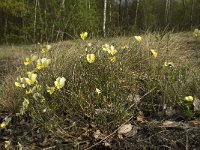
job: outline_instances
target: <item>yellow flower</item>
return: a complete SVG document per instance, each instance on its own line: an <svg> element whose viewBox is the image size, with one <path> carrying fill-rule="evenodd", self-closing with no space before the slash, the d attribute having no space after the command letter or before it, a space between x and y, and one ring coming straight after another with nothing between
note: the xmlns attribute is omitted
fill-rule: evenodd
<svg viewBox="0 0 200 150"><path fill-rule="evenodd" d="M81 39L84 40L85 40L85 39L88 35L88 33L86 32L82 32L80 35Z"/></svg>
<svg viewBox="0 0 200 150"><path fill-rule="evenodd" d="M152 49L150 49L151 52L155 59L157 57L158 53L157 54L156 50Z"/></svg>
<svg viewBox="0 0 200 150"><path fill-rule="evenodd" d="M101 90L97 88L96 88L95 92L98 94L102 93L101 92Z"/></svg>
<svg viewBox="0 0 200 150"><path fill-rule="evenodd" d="M42 59L38 59L37 62L37 69L40 69L38 70L45 68L51 63L51 59L43 58Z"/></svg>
<svg viewBox="0 0 200 150"><path fill-rule="evenodd" d="M165 61L164 66L169 67L173 67L174 65L174 63L172 62L166 62Z"/></svg>
<svg viewBox="0 0 200 150"><path fill-rule="evenodd" d="M35 55L31 55L31 57L30 58L26 58L24 62L24 65L29 65L33 63L33 60L34 62L37 58L37 56Z"/></svg>
<svg viewBox="0 0 200 150"><path fill-rule="evenodd" d="M26 58L24 62L24 65L30 65L32 63L30 59L31 58Z"/></svg>
<svg viewBox="0 0 200 150"><path fill-rule="evenodd" d="M52 48L51 45L46 45L46 46L42 48L41 53L46 53Z"/></svg>
<svg viewBox="0 0 200 150"><path fill-rule="evenodd" d="M95 55L93 54L87 54L87 57L86 58L89 63L94 63L95 59Z"/></svg>
<svg viewBox="0 0 200 150"><path fill-rule="evenodd" d="M118 52L117 51L112 44L110 48L108 51L109 54L114 55Z"/></svg>
<svg viewBox="0 0 200 150"><path fill-rule="evenodd" d="M34 93L38 88L39 90L38 85L35 85L34 87L26 91L26 94L29 94Z"/></svg>
<svg viewBox="0 0 200 150"><path fill-rule="evenodd" d="M134 36L135 40L139 43L140 43L142 39L141 36Z"/></svg>
<svg viewBox="0 0 200 150"><path fill-rule="evenodd" d="M28 108L29 102L29 100L25 98L24 99L23 103L23 107L24 109Z"/></svg>
<svg viewBox="0 0 200 150"><path fill-rule="evenodd" d="M117 51L112 44L110 47L108 44L104 44L102 47L102 50L107 52L112 55L116 54L117 52Z"/></svg>
<svg viewBox="0 0 200 150"><path fill-rule="evenodd" d="M63 77L58 77L54 83L57 89L61 89L65 84L66 79Z"/></svg>
<svg viewBox="0 0 200 150"><path fill-rule="evenodd" d="M191 96L186 96L185 99L185 101L192 102L193 101L193 97Z"/></svg>
<svg viewBox="0 0 200 150"><path fill-rule="evenodd" d="M5 120L0 124L1 128L6 128L9 123L11 120L11 118L7 116L3 119Z"/></svg>
<svg viewBox="0 0 200 150"><path fill-rule="evenodd" d="M2 122L1 124L1 128L6 128L6 127L8 124L6 122Z"/></svg>
<svg viewBox="0 0 200 150"><path fill-rule="evenodd" d="M51 87L47 86L47 92L51 95L54 93L55 89L55 87Z"/></svg>
<svg viewBox="0 0 200 150"><path fill-rule="evenodd" d="M128 49L130 47L127 45L125 45L120 48L124 49Z"/></svg>
<svg viewBox="0 0 200 150"><path fill-rule="evenodd" d="M102 47L103 51L107 51L111 48L108 47L111 47L107 44L104 44Z"/></svg>
<svg viewBox="0 0 200 150"><path fill-rule="evenodd" d="M18 150L23 150L23 148L22 143L21 145L18 141L18 145L16 146L18 146Z"/></svg>
<svg viewBox="0 0 200 150"><path fill-rule="evenodd" d="M22 77L24 78L18 77L17 76L17 81L15 82L15 86L22 88L25 88L27 84L26 83L26 78Z"/></svg>
<svg viewBox="0 0 200 150"><path fill-rule="evenodd" d="M115 57L111 57L108 59L112 62L116 62L116 57L114 56Z"/></svg>
<svg viewBox="0 0 200 150"><path fill-rule="evenodd" d="M5 146L4 144L5 149L10 146L11 142L10 139L9 141L5 141Z"/></svg>
<svg viewBox="0 0 200 150"><path fill-rule="evenodd" d="M200 36L200 30L196 29L195 29L193 33L194 36L196 37Z"/></svg>
<svg viewBox="0 0 200 150"><path fill-rule="evenodd" d="M34 84L36 82L37 74L31 73L29 75L28 73L28 78L25 78L27 84L30 85Z"/></svg>
<svg viewBox="0 0 200 150"><path fill-rule="evenodd" d="M88 43L88 46L91 47L92 45L92 43Z"/></svg>

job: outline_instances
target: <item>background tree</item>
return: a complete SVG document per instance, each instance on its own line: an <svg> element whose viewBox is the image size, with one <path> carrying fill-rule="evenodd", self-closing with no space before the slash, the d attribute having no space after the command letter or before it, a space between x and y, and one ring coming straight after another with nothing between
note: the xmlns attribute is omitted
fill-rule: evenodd
<svg viewBox="0 0 200 150"><path fill-rule="evenodd" d="M145 30L163 30L165 29L179 31L190 30L199 27L200 21L200 1L196 0L0 0L0 32L1 36L0 43L26 43L49 42L53 42L70 39L75 39L79 37L80 32L86 31L90 33L90 37L104 36L106 32L106 36L132 35ZM106 1L107 7L103 7ZM105 16L107 17L106 22L105 21Z"/></svg>

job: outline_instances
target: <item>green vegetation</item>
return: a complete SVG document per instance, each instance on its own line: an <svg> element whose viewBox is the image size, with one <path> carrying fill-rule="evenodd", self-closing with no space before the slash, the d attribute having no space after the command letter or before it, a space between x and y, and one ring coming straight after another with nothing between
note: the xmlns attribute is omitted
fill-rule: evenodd
<svg viewBox="0 0 200 150"><path fill-rule="evenodd" d="M151 117L155 115L159 117L158 113L163 112L169 107L174 109L189 120L194 118L198 111L194 106L194 101L200 97L199 72L198 61L193 43L199 43L199 39L192 36L192 33L185 33L173 34L169 32L164 35L157 33L147 33L141 36L96 40L87 40L88 33L81 33L82 40L68 41L50 45L39 45L31 51L28 57L24 56L21 60L20 70L17 70L14 75L8 76L4 83L0 86L0 106L5 110L9 110L10 114L1 124L2 129L9 126L10 118L17 116L21 118L28 116L38 122L55 136L64 139L69 139L76 145L85 141L90 141L89 146L96 143L100 140L106 145L114 139L115 134L121 126L138 117L138 112L146 112L150 113ZM95 136L98 133L102 137ZM117 138L123 138L120 134Z"/></svg>

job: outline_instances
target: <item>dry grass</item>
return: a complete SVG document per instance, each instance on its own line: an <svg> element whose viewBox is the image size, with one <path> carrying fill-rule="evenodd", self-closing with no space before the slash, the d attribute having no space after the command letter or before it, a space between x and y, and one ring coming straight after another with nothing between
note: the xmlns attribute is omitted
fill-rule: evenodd
<svg viewBox="0 0 200 150"><path fill-rule="evenodd" d="M40 91L45 98L45 101L35 100L31 96L27 96L30 100L30 106L28 113L36 120L45 126L52 133L63 138L72 138L76 143L78 139L86 139L95 143L92 136L96 129L100 129L104 135L112 134L113 131L123 123L131 116L137 117L138 110L144 112L146 111L156 113L161 110L164 104L172 107L181 103L186 95L191 95L199 97L200 86L196 84L200 78L196 75L199 71L198 63L199 59L197 50L200 43L197 39L193 38L189 33L181 33L177 34L167 33L163 36L159 33L147 33L142 36L143 39L141 44L136 43L133 37L123 37L107 39L82 41L78 40L61 42L53 44L52 50L49 54L44 56L52 59L52 63L49 68L38 73L38 80L44 89ZM15 87L14 82L18 75L23 75L32 68L28 67L24 69L22 58L25 58L22 52L15 54L12 48L10 51L5 52L4 56L12 59L11 54L21 58L14 61L16 65L15 69L11 69L3 78L4 81L0 87L0 109L8 110L13 113L18 111L22 104L24 95L24 91ZM65 87L60 91L51 96L45 90L46 84L53 86L55 80L58 76L67 78ZM112 44L119 50L116 56L118 60L114 63L108 62L108 56L102 52L101 48L104 43ZM97 57L94 64L88 64L86 57L86 53L94 53ZM141 96L145 95L138 106L133 105L134 101L133 99L135 95ZM176 65L171 69L164 67L165 61L172 62ZM158 57L154 60L150 52L151 47L158 52ZM86 45L90 42L94 44L89 51L85 51ZM95 92L95 88L100 88L103 94L97 95ZM36 49L32 48L33 53L38 53L41 47L37 45ZM83 129L91 127L89 133L84 133ZM120 48L126 45L130 47L126 49ZM46 113L43 113L44 108L48 108ZM103 111L99 114L97 110ZM132 96L132 100L127 99Z"/></svg>

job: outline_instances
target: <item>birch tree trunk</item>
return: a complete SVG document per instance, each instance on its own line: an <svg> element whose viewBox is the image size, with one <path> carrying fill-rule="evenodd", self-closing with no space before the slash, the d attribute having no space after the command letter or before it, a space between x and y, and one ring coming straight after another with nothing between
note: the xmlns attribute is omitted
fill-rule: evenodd
<svg viewBox="0 0 200 150"><path fill-rule="evenodd" d="M112 4L110 2L110 9L109 18L110 18L109 20L111 23L112 19Z"/></svg>
<svg viewBox="0 0 200 150"><path fill-rule="evenodd" d="M37 14L37 10L38 0L35 0L35 10L34 23L34 34L33 41L35 44L36 38L36 28Z"/></svg>
<svg viewBox="0 0 200 150"><path fill-rule="evenodd" d="M119 4L118 17L118 24L121 29L121 1L123 0L119 0Z"/></svg>
<svg viewBox="0 0 200 150"><path fill-rule="evenodd" d="M192 0L191 8L190 17L190 27L192 30L193 22L193 14L194 4L194 0Z"/></svg>
<svg viewBox="0 0 200 150"><path fill-rule="evenodd" d="M60 36L61 40L64 40L64 36L65 24L64 26L65 20L64 16L65 8L65 0L62 0L62 2L60 7L61 17L60 15L61 19L61 23L59 29L59 33L62 35Z"/></svg>
<svg viewBox="0 0 200 150"><path fill-rule="evenodd" d="M47 39L45 39L48 43L48 37L47 24L47 5L46 0L45 1L45 8L44 12L45 24L45 38Z"/></svg>
<svg viewBox="0 0 200 150"><path fill-rule="evenodd" d="M169 24L169 20L170 6L170 0L166 0L165 13L165 22L167 26Z"/></svg>
<svg viewBox="0 0 200 150"><path fill-rule="evenodd" d="M4 31L4 36L6 44L8 42L7 39L7 33L8 19L7 15L6 13L5 18Z"/></svg>
<svg viewBox="0 0 200 150"><path fill-rule="evenodd" d="M107 0L104 0L104 13L103 24L103 28L104 38L106 35L106 19L107 5Z"/></svg>
<svg viewBox="0 0 200 150"><path fill-rule="evenodd" d="M135 17L134 25L138 24L137 23L138 13L139 8L140 0L137 0L136 12Z"/></svg>
<svg viewBox="0 0 200 150"><path fill-rule="evenodd" d="M88 5L89 11L91 9L91 5L90 0L89 0Z"/></svg>

